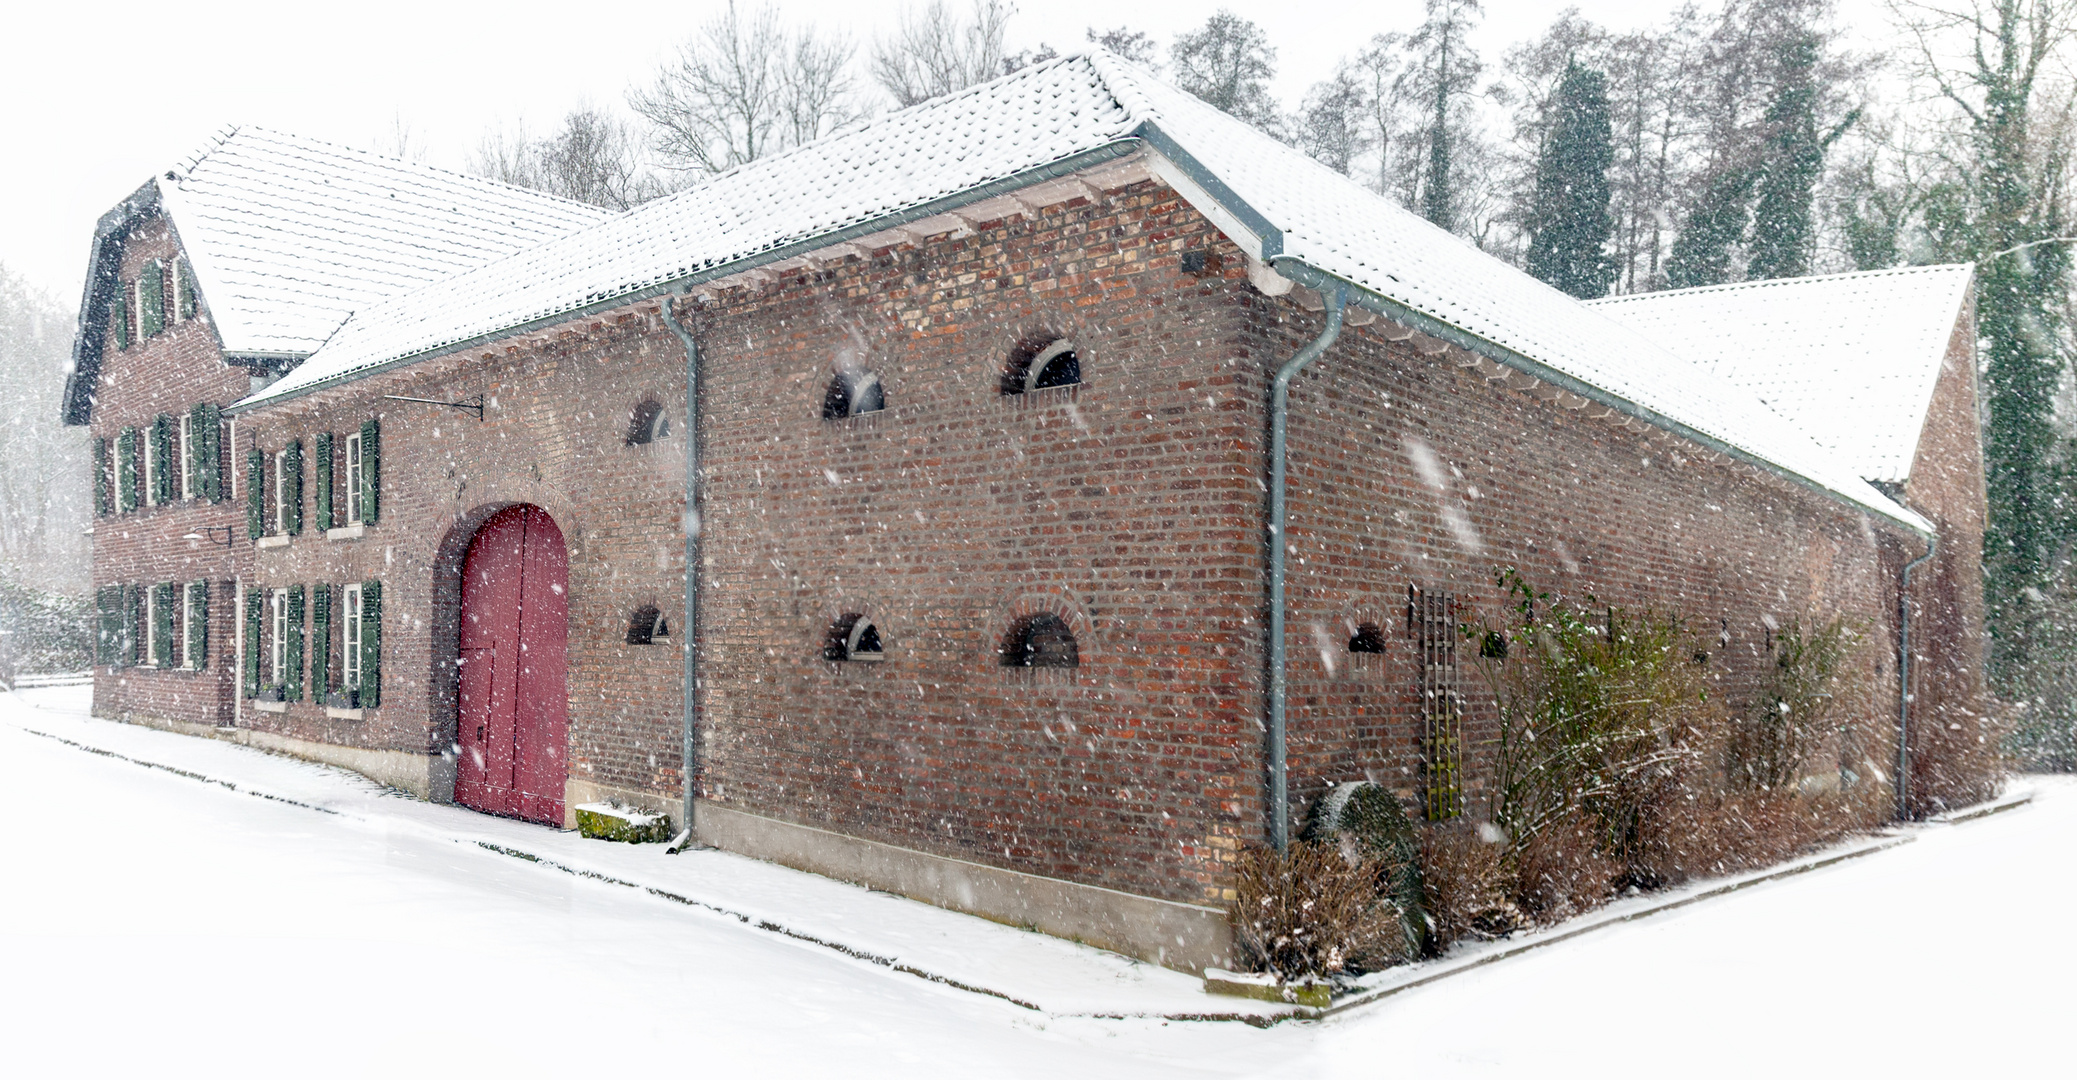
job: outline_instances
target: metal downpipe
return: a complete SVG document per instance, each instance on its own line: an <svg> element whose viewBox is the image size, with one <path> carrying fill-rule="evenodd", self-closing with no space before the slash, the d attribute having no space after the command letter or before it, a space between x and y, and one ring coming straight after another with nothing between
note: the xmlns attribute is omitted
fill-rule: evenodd
<svg viewBox="0 0 2077 1080"><path fill-rule="evenodd" d="M1274 849L1284 852L1289 841L1286 716L1287 677L1286 616L1287 435L1289 386L1294 376L1317 359L1336 341L1343 325L1348 286L1338 283L1331 292L1323 289L1327 322L1321 334L1284 364L1275 375L1271 406L1270 560L1269 646L1270 694L1267 745L1269 763L1270 837Z"/></svg>
<svg viewBox="0 0 2077 1080"><path fill-rule="evenodd" d="M685 509L682 524L684 535L684 603L679 632L683 653L681 756L683 787L682 835L673 845L674 850L692 842L696 835L694 828L697 764L695 718L696 705L698 629L697 618L700 516L699 503L698 347L692 335L680 322L675 295L664 296L664 321L679 339L686 353L686 400L683 431L685 443Z"/></svg>
<svg viewBox="0 0 2077 1080"><path fill-rule="evenodd" d="M1898 714L1899 740L1897 759L1896 814L1898 820L1909 820L1908 790L1910 761L1908 743L1911 694L1910 611L1909 589L1912 570L1934 557L1937 550L1937 534L1928 537L1926 554L1904 565L1900 577L1899 600L1899 681Z"/></svg>

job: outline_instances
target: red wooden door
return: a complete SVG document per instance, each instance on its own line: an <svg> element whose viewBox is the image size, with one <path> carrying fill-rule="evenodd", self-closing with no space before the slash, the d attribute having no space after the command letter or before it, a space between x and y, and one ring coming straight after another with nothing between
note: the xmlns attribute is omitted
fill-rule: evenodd
<svg viewBox="0 0 2077 1080"><path fill-rule="evenodd" d="M560 531L546 513L535 506L517 506L496 513L480 528L464 559L459 650L459 760L455 801L483 811L557 825L563 822L563 793L566 776L567 702L565 675L568 607L567 554Z"/></svg>

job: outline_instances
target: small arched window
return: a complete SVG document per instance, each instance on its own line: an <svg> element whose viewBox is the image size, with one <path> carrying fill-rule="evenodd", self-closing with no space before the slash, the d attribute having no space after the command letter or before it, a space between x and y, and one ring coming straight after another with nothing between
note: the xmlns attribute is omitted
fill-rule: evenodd
<svg viewBox="0 0 2077 1080"><path fill-rule="evenodd" d="M1079 665L1078 645L1068 625L1059 616L1049 613L1038 613L1019 620L1007 637L1001 651L1003 666L1034 668L1073 668Z"/></svg>
<svg viewBox="0 0 2077 1080"><path fill-rule="evenodd" d="M835 374L826 389L822 412L823 420L839 419L880 411L885 407L883 387L877 374L867 370L844 370Z"/></svg>
<svg viewBox="0 0 2077 1080"><path fill-rule="evenodd" d="M1385 652L1385 635L1376 623L1364 623L1359 625L1355 634L1350 638L1347 646L1350 653L1369 654L1380 654Z"/></svg>
<svg viewBox="0 0 2077 1080"><path fill-rule="evenodd" d="M669 436L671 432L669 415L660 403L654 400L644 400L635 407L631 414L625 441L629 445L642 445Z"/></svg>
<svg viewBox="0 0 2077 1080"><path fill-rule="evenodd" d="M670 632L667 617L654 606L644 606L637 609L630 617L625 641L631 645L645 645L657 643L659 639L668 639Z"/></svg>
<svg viewBox="0 0 2077 1080"><path fill-rule="evenodd" d="M824 659L836 662L853 661L876 662L884 659L884 648L879 631L871 620L858 613L848 613L839 617L829 628L824 651Z"/></svg>
<svg viewBox="0 0 2077 1080"><path fill-rule="evenodd" d="M1082 381L1078 353L1073 342L1063 337L1039 336L1027 340L1012 352L1004 377L1002 389L1005 394L1014 395L1052 388L1077 385Z"/></svg>

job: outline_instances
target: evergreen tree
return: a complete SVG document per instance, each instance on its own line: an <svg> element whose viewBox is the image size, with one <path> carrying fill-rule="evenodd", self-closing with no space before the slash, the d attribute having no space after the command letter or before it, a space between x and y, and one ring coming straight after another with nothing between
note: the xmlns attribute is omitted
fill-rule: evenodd
<svg viewBox="0 0 2077 1080"><path fill-rule="evenodd" d="M1747 272L1748 279L1795 277L1809 274L1814 243L1814 193L1823 171L1825 152L1858 117L1857 109L1821 138L1818 132L1818 89L1814 75L1822 55L1819 37L1808 32L1792 34L1784 43L1776 64L1775 84L1763 123L1765 138Z"/></svg>
<svg viewBox="0 0 2077 1080"><path fill-rule="evenodd" d="M1553 116L1537 164L1530 227L1532 234L1526 262L1527 272L1572 295L1588 300L1606 295L1617 270L1608 248L1614 222L1610 212L1609 172L1614 158L1606 83L1603 73L1574 64L1568 65L1553 103Z"/></svg>
<svg viewBox="0 0 2077 1080"><path fill-rule="evenodd" d="M1927 231L1953 245L1945 254L1977 261L1977 320L1986 404L1985 453L1990 515L1984 545L1992 678L2000 692L2025 695L2043 637L2040 624L2053 616L2045 589L2059 541L2054 400L2068 357L2060 311L2067 296L2069 254L2065 245L2048 241L2065 234L2062 181L2068 167L2060 148L2036 145L2030 109L2051 55L2077 21L2077 4L2069 0L1981 0L1958 19L1945 9L1918 8L1917 35L1922 42L1938 40L1943 32L1961 26L1967 60L1951 66L1928 44L1921 58L1924 72L1965 121L1969 159L1960 197L1931 204Z"/></svg>
<svg viewBox="0 0 2077 1080"><path fill-rule="evenodd" d="M1459 227L1460 146L1464 124L1456 115L1456 103L1472 91L1483 67L1467 38L1483 10L1477 0L1427 0L1427 17L1422 27L1406 41L1406 48L1416 56L1415 62L1401 77L1398 87L1408 97L1421 103L1427 114L1425 128L1420 134L1426 160L1421 170L1418 209L1426 219L1447 230Z"/></svg>
<svg viewBox="0 0 2077 1080"><path fill-rule="evenodd" d="M1754 177L1752 169L1738 165L1727 165L1710 174L1702 185L1702 192L1683 220L1666 262L1667 284L1674 289L1720 284L1730 280L1734 254L1745 236Z"/></svg>

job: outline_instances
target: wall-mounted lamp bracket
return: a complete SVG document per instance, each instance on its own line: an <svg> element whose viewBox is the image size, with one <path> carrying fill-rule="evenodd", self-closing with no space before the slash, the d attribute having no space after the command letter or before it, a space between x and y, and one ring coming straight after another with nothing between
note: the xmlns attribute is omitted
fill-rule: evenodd
<svg viewBox="0 0 2077 1080"><path fill-rule="evenodd" d="M193 541L207 540L213 544L219 544L228 548L235 546L234 531L233 527L226 527L204 526L200 530L187 532L181 539ZM218 533L223 533L221 540L216 537Z"/></svg>
<svg viewBox="0 0 2077 1080"><path fill-rule="evenodd" d="M435 405L473 412L479 421L483 420L485 404L485 395L479 394L470 399L459 401L444 401L416 397L393 395L384 395L386 400Z"/></svg>

